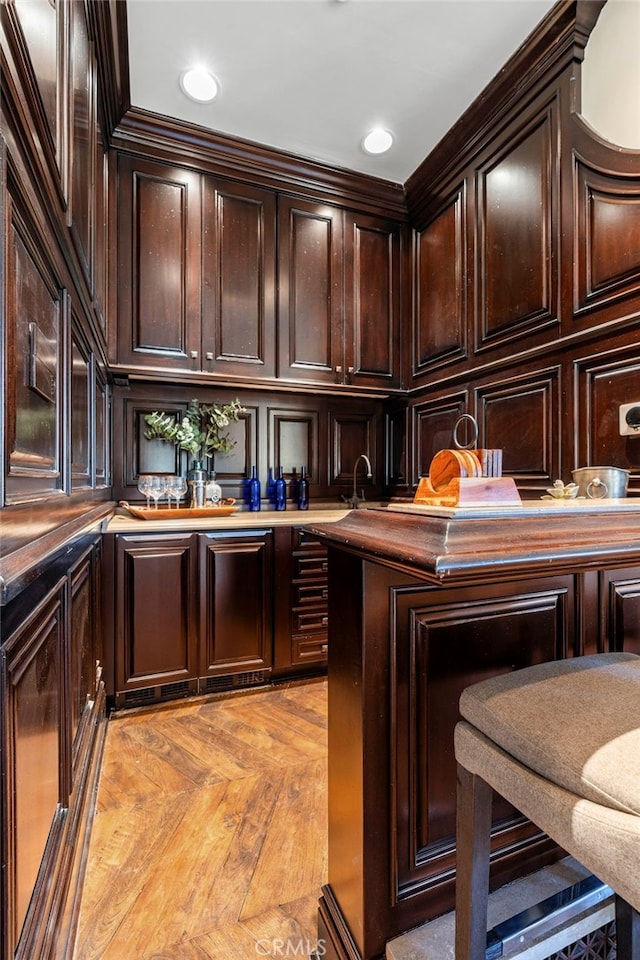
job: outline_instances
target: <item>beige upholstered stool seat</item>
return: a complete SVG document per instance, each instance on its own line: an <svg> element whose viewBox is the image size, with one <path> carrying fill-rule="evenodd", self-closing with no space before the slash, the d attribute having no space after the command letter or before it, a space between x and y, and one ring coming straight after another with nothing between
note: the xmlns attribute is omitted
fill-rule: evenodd
<svg viewBox="0 0 640 960"><path fill-rule="evenodd" d="M485 954L491 788L496 790L592 872L608 884L623 901L617 906L618 959L640 957L640 945L633 946L633 932L640 933L636 911L640 909L640 657L620 652L542 664L473 685L463 692L459 706L464 720L456 726L455 747L459 772L456 960L480 960Z"/></svg>

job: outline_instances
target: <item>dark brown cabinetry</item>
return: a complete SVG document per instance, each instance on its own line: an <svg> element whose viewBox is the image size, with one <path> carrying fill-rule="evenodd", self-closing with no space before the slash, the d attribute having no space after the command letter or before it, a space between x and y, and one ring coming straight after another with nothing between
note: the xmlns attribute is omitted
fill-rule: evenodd
<svg viewBox="0 0 640 960"><path fill-rule="evenodd" d="M278 377L302 382L343 384L392 390L400 385L400 356L399 352L402 296L401 228L398 223L321 204L279 197L279 356Z"/></svg>
<svg viewBox="0 0 640 960"><path fill-rule="evenodd" d="M168 534L155 536L122 536L117 538L116 568L116 685L119 703L124 704L195 692L197 688L198 637L197 632L197 556L195 534Z"/></svg>
<svg viewBox="0 0 640 960"><path fill-rule="evenodd" d="M399 222L344 210L340 207L282 195L254 186L214 178L172 165L121 155L118 160L118 328L116 362L124 366L248 378L257 381L279 379L303 384L352 385L391 391L400 387L400 332L402 304L402 230Z"/></svg>
<svg viewBox="0 0 640 960"><path fill-rule="evenodd" d="M252 529L238 531L108 536L114 551L115 579L111 585L116 606L115 631L115 695L118 706L134 705L264 682L268 678L273 658L273 533L270 529Z"/></svg>
<svg viewBox="0 0 640 960"><path fill-rule="evenodd" d="M176 167L120 155L118 165L118 339L116 360L123 364L182 370L200 369L201 347L201 178L198 174Z"/></svg>
<svg viewBox="0 0 640 960"><path fill-rule="evenodd" d="M360 386L393 389L400 386L400 351L403 292L402 230L398 223L380 218L347 212L345 218L344 260L345 266L345 309L344 340L345 346L344 367L346 383Z"/></svg>
<svg viewBox="0 0 640 960"><path fill-rule="evenodd" d="M1 710L0 715L1 848L2 923L0 927L0 955L4 960L51 956L54 942L62 949L72 931L79 904L79 888L89 816L86 800L96 782L98 758L105 725L105 702L101 674L101 640L99 630L97 579L100 573L100 540L92 534L71 545L62 560L53 562L40 577L2 609L0 655Z"/></svg>
<svg viewBox="0 0 640 960"><path fill-rule="evenodd" d="M393 511L352 511L340 522L309 528L329 549L329 756L329 881L320 904L320 935L330 943L329 957L375 959L383 954L386 942L411 927L452 909L456 866L455 833L456 772L452 738L462 689L473 682L534 663L611 650L640 650L640 549L640 511L621 502L618 513L599 512L597 507L541 513L532 508L503 518L408 516ZM553 843L516 811L502 802L495 804L492 846L492 881L497 886L558 856Z"/></svg>
<svg viewBox="0 0 640 960"><path fill-rule="evenodd" d="M304 382L336 384L344 382L343 291L343 231L342 210L329 205L280 197L278 203L278 282L279 290L278 313L279 344L278 375L280 379Z"/></svg>
<svg viewBox="0 0 640 960"><path fill-rule="evenodd" d="M243 684L265 680L264 671L271 667L273 616L272 592L273 534L268 530L219 533L203 533L198 535L200 546L200 594L201 602L200 677L204 679L203 692L217 687L217 678L241 673Z"/></svg>
<svg viewBox="0 0 640 960"><path fill-rule="evenodd" d="M204 371L224 375L268 379L275 375L275 257L276 241L275 237L276 199L274 193L238 183L227 183L204 178L203 215L202 338L200 366Z"/></svg>
<svg viewBox="0 0 640 960"><path fill-rule="evenodd" d="M317 671L326 667L328 644L328 573L327 550L317 537L310 534L300 526L278 528L274 531L276 540L276 574L278 581L275 592L274 675L282 675Z"/></svg>
<svg viewBox="0 0 640 960"><path fill-rule="evenodd" d="M292 554L293 566L291 611L292 615L291 635L292 639L291 659L293 664L326 662L328 646L328 569L327 550L316 537L297 527L291 530L292 538Z"/></svg>
<svg viewBox="0 0 640 960"><path fill-rule="evenodd" d="M118 162L118 331L116 363L128 366L270 379L275 374L275 193L245 185L215 180L177 166L121 155Z"/></svg>

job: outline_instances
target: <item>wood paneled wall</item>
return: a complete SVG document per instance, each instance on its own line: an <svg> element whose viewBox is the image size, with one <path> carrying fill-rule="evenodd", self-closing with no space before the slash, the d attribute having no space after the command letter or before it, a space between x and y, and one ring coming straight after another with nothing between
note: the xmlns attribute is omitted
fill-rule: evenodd
<svg viewBox="0 0 640 960"><path fill-rule="evenodd" d="M98 89L92 9L79 0L57 3L15 1L0 8L0 37L3 55L2 144L1 154L5 234L3 252L5 303L3 350L6 375L2 381L4 456L0 478L0 505L41 501L43 514L55 517L57 506L74 493L80 505L88 499L108 499L110 478L108 395L106 364L106 255L107 192L105 144L98 116Z"/></svg>
<svg viewBox="0 0 640 960"><path fill-rule="evenodd" d="M557 477L569 482L572 470L583 465L614 465L630 470L630 494L640 494L640 437L619 436L618 405L640 400L640 347L640 153L602 142L578 115L580 68L585 43L602 4L577 3L559 6L525 52L517 56L406 185L414 233L414 296L412 354L404 383L409 390L409 442L406 447L409 489L428 471L430 460L440 448L452 446L454 422L461 413L472 413L479 423L479 445L504 449L504 472L514 477L523 496L538 497ZM517 72L524 61L530 71Z"/></svg>
<svg viewBox="0 0 640 960"><path fill-rule="evenodd" d="M344 399L333 396L312 396L288 393L264 393L257 389L245 389L239 394L245 413L238 422L229 426L229 433L236 445L229 454L216 454L213 464L224 495L242 499L244 495L244 480L256 465L265 499L268 469L281 466L288 481L303 465L307 469L312 500L339 500L342 495L351 496L354 464L361 453L367 454L373 465L380 461L383 441L383 402L372 398ZM121 439L114 447L114 499L142 500L136 486L139 473L186 473L190 458L170 444L144 438L147 427L144 415L161 409L173 415L183 414L194 392L187 386L132 382L128 385L115 385L113 399L114 435ZM384 480L381 470L374 470L374 477L368 480L361 471L358 478L359 487L365 489L367 500L378 500L382 495ZM208 387L199 389L196 396L204 402L230 403L239 393L230 389Z"/></svg>

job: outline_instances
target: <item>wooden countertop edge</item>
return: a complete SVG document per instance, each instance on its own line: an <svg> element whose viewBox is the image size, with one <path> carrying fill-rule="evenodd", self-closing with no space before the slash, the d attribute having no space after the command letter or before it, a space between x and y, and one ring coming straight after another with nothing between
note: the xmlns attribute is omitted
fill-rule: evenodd
<svg viewBox="0 0 640 960"><path fill-rule="evenodd" d="M569 515L566 511L540 517L462 518L422 516L379 510L356 511L334 524L311 523L308 529L330 546L334 545L439 584L483 578L503 577L505 570L515 575L570 571L578 567L598 567L638 562L640 558L640 512L637 501L634 508L612 514L593 512Z"/></svg>
<svg viewBox="0 0 640 960"><path fill-rule="evenodd" d="M271 528L278 526L289 526L304 527L312 523L335 523L348 514L349 508L314 508L308 511L288 510L282 511L266 510L253 512L243 511L224 517L166 520L140 519L124 514L120 509L110 520L103 531L110 534L131 534L164 533L193 531L210 532L239 529Z"/></svg>
<svg viewBox="0 0 640 960"><path fill-rule="evenodd" d="M10 551L0 557L0 605L5 605L13 599L31 582L82 533L98 526L113 513L115 505L114 501L102 501L87 507L81 507L70 518Z"/></svg>

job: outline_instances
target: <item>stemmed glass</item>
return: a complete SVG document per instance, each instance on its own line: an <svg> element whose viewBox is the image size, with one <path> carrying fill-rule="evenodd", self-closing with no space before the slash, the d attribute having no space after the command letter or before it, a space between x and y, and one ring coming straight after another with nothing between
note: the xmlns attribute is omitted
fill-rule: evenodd
<svg viewBox="0 0 640 960"><path fill-rule="evenodd" d="M155 509L158 509L158 500L165 494L166 488L166 481L164 477L160 476L151 476L150 495L154 500Z"/></svg>
<svg viewBox="0 0 640 960"><path fill-rule="evenodd" d="M150 507L150 499L152 482L154 478L150 475L139 475L137 486L140 493L146 497L147 505L148 510Z"/></svg>
<svg viewBox="0 0 640 960"><path fill-rule="evenodd" d="M172 493L176 500L177 508L178 510L180 507L180 500L186 493L188 488L186 478L178 476L173 479L171 489Z"/></svg>

